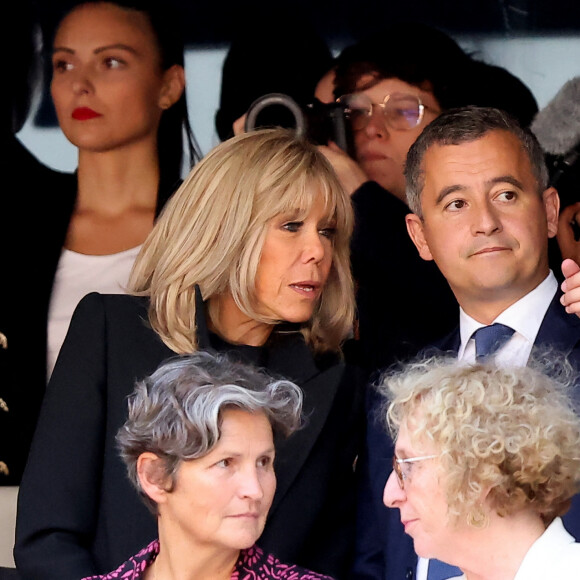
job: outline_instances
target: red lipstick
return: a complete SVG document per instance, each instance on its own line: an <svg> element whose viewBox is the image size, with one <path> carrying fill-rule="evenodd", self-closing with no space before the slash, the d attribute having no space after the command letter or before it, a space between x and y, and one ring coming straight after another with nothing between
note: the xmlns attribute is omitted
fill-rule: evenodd
<svg viewBox="0 0 580 580"><path fill-rule="evenodd" d="M72 114L73 119L82 121L91 119L96 118L102 115L87 107L79 107L74 110Z"/></svg>

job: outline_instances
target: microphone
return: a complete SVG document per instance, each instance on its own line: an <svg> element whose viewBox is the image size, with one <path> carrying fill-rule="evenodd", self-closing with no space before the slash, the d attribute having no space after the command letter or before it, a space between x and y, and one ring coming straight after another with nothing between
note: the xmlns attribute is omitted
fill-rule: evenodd
<svg viewBox="0 0 580 580"><path fill-rule="evenodd" d="M530 128L537 138L542 148L546 153L556 156L563 156L575 149L580 143L580 75L566 82L551 101L537 113L532 122Z"/></svg>
<svg viewBox="0 0 580 580"><path fill-rule="evenodd" d="M561 201L561 209L580 200L580 75L566 82L551 101L537 113L530 126L545 153L552 161L550 184L558 190ZM580 213L578 217L574 216L570 224L572 228L574 241L580 241Z"/></svg>

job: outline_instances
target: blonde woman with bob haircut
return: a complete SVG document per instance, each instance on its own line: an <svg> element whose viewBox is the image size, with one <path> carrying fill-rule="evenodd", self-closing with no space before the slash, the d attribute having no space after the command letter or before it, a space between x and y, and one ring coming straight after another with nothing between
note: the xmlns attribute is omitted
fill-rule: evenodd
<svg viewBox="0 0 580 580"><path fill-rule="evenodd" d="M302 220L320 203L333 246L330 274L312 314L300 327L305 339L315 352L337 351L352 327L354 311L349 242L353 226L351 205L332 169L315 150L296 140L289 134L275 129L245 134L225 142L209 153L201 164L192 171L159 221L159 225L147 240L135 265L130 282L135 292L151 297L149 317L153 327L170 349L181 354L197 349L194 297L197 287L205 300L209 300L210 326L219 326L222 313L233 301L246 316L266 324L269 330L278 322L262 312L256 298L255 282L268 225L277 216L292 215L297 222Z"/></svg>
<svg viewBox="0 0 580 580"><path fill-rule="evenodd" d="M39 563L38 579L80 578L110 572L156 537L156 522L128 481L114 443L114 435L126 419L126 399L136 381L148 376L168 357L204 350L222 352L296 383L303 390L306 425L285 441L276 441L276 492L263 533L256 543L262 550L304 568L339 579L348 577L354 533L354 465L363 438L365 373L345 363L340 349L352 330L354 311L353 287L349 267L349 242L354 221L350 201L324 156L312 145L284 129L261 129L221 143L198 163L166 205L137 257L129 282L131 295L88 294L79 304L52 377L20 495L16 558ZM50 570L41 564L50 558Z"/></svg>
<svg viewBox="0 0 580 580"><path fill-rule="evenodd" d="M398 508L406 533L412 537L416 553L421 557L438 559L460 568L463 580L541 580L549 578L576 578L580 569L580 545L566 529L566 515L572 499L580 490L580 411L574 386L575 374L569 362L556 352L543 353L535 352L528 366L500 366L493 362L470 364L452 358L434 357L416 361L385 376L380 387L388 402L384 416L395 441L393 468L384 488L384 502L387 507Z"/></svg>

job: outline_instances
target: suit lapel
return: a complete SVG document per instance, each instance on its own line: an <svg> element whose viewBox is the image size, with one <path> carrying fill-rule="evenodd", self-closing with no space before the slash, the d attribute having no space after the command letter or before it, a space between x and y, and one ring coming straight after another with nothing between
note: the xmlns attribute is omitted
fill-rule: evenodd
<svg viewBox="0 0 580 580"><path fill-rule="evenodd" d="M566 313L565 309L560 302L561 293L557 292L548 309L540 327L536 338L535 345L549 345L567 353L568 353L580 344L580 319L575 315Z"/></svg>
<svg viewBox="0 0 580 580"><path fill-rule="evenodd" d="M277 441L276 471L278 482L277 490L270 513L273 513L301 471L313 447L318 440L333 406L335 398L344 370L344 364L330 364L319 368L300 333L279 338L269 354L269 371L296 382L301 388L304 394L303 411L306 422L304 427L295 433L287 440ZM331 358L336 363L336 357Z"/></svg>

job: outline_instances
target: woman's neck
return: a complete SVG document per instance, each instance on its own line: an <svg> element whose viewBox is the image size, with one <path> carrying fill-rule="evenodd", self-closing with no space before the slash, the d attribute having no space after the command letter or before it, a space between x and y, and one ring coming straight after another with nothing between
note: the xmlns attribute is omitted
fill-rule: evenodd
<svg viewBox="0 0 580 580"><path fill-rule="evenodd" d="M140 155L119 150L100 153L80 151L77 173L78 186L76 203L68 229L65 244L66 248L79 253L91 255L106 255L118 253L138 246L143 243L153 226L156 214L159 183L159 169L156 154L145 148Z"/></svg>
<svg viewBox="0 0 580 580"><path fill-rule="evenodd" d="M202 545L192 542L191 537L180 534L164 533L160 528L159 533L160 551L145 580L230 580L240 554L240 550L228 549L222 546L216 546Z"/></svg>
<svg viewBox="0 0 580 580"><path fill-rule="evenodd" d="M112 214L120 213L131 207L146 207L155 209L157 199L160 175L157 153L149 148L135 148L124 150L116 150L104 152L96 152L80 151L77 172L78 187L77 208L81 210L89 210Z"/></svg>
<svg viewBox="0 0 580 580"><path fill-rule="evenodd" d="M484 529L475 529L466 543L454 547L454 552L460 555L462 562L453 562L465 572L467 580L513 580L521 564L532 545L543 533L546 528L539 515L531 511L523 510L517 513L504 517L493 514L489 525Z"/></svg>
<svg viewBox="0 0 580 580"><path fill-rule="evenodd" d="M242 344L252 346L263 346L268 339L275 325L258 321L248 316L240 310L230 293L228 292L217 296L211 297L208 302L208 325L210 330L220 336L229 343L236 344Z"/></svg>

